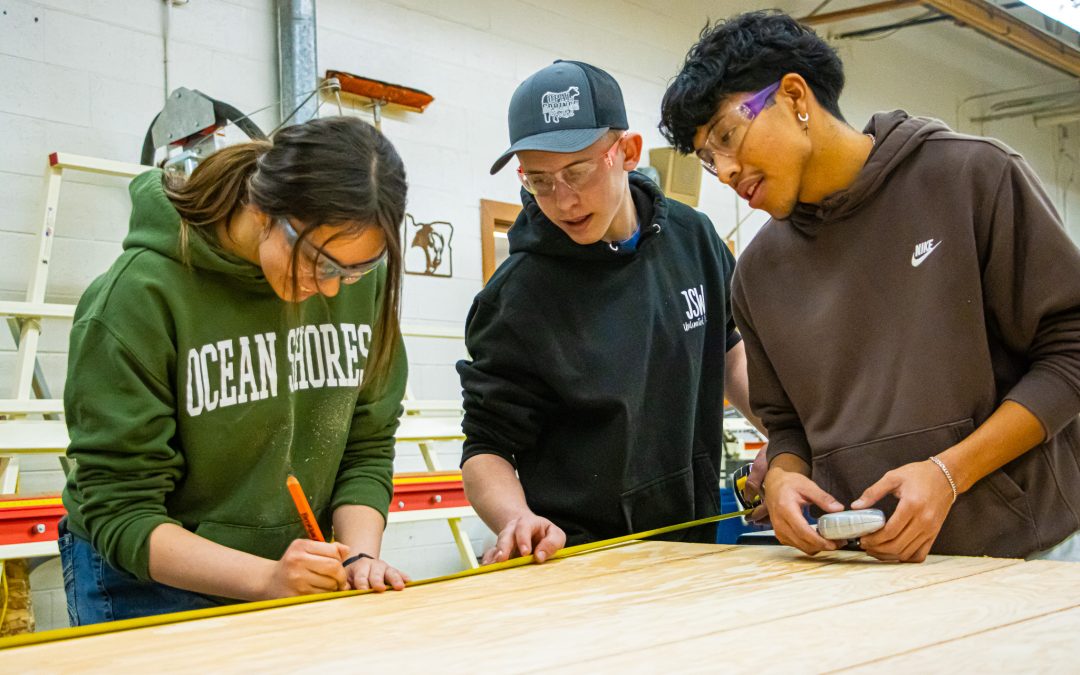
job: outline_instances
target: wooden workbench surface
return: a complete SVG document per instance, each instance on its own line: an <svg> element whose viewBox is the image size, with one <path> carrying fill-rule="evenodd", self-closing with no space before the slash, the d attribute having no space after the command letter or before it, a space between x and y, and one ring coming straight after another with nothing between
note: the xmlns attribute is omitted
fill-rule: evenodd
<svg viewBox="0 0 1080 675"><path fill-rule="evenodd" d="M1080 564L981 558L933 557L919 565L881 564L857 553L839 552L808 559L789 548L714 546L644 541L538 565L411 588L401 593L363 595L15 648L0 652L2 672L222 672L226 671L372 673L441 672L504 673L561 670L600 672L751 672L816 672L843 669L871 672L984 671L1080 671Z"/></svg>

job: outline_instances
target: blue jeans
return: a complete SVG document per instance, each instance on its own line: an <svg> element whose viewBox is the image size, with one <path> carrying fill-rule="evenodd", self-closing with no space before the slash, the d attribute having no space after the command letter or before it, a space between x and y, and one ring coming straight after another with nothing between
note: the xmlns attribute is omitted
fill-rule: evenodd
<svg viewBox="0 0 1080 675"><path fill-rule="evenodd" d="M1046 560L1070 562L1080 562L1080 530L1049 549L1037 552L1028 556L1027 560Z"/></svg>
<svg viewBox="0 0 1080 675"><path fill-rule="evenodd" d="M59 545L70 625L76 626L218 606L224 601L150 581L143 581L130 574L109 565L90 543L67 530L65 521L61 521L59 528Z"/></svg>

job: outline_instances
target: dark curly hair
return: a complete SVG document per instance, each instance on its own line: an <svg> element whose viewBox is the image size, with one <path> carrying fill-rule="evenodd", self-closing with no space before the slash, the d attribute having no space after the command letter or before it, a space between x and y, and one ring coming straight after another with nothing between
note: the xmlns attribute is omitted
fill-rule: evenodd
<svg viewBox="0 0 1080 675"><path fill-rule="evenodd" d="M708 122L725 96L735 93L759 90L779 80L787 73L797 73L806 80L818 101L830 113L842 121L838 100L844 85L843 65L835 51L811 29L784 13L775 10L745 13L703 28L698 42L689 50L682 68L665 93L661 106L660 133L681 153L694 152L693 139L697 129Z"/></svg>

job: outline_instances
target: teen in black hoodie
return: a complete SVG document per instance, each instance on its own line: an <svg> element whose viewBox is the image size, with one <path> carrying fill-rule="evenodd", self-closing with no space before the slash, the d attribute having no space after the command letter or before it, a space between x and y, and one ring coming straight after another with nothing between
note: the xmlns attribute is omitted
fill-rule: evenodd
<svg viewBox="0 0 1080 675"><path fill-rule="evenodd" d="M655 183L632 171L641 156L642 138L627 130L621 92L611 76L587 64L558 61L525 80L515 93L510 107L511 147L494 165L493 174L517 154L524 210L509 232L510 254L475 300L465 327L470 360L458 362L464 393L466 439L462 463L466 491L481 518L500 536L484 563L535 552L541 562L561 547L716 515L725 383L729 400L746 411L745 357L730 312L729 283L735 262L705 216L665 197ZM680 533L681 540L715 542L715 525Z"/></svg>
<svg viewBox="0 0 1080 675"><path fill-rule="evenodd" d="M820 538L801 515L808 502L828 511L878 505L890 516L884 529L860 540L867 552L884 560L921 561L930 553L1078 559L1080 515L1080 252L1068 237L1044 190L1023 158L997 141L958 134L934 120L911 117L901 111L875 114L862 133L844 123L836 103L843 85L842 63L828 46L808 28L781 14L751 13L714 26L692 50L682 71L664 98L664 126L680 148L695 151L720 179L774 217L743 252L733 284L734 311L747 344L752 402L771 434L765 497L778 538L811 554L836 546Z"/></svg>

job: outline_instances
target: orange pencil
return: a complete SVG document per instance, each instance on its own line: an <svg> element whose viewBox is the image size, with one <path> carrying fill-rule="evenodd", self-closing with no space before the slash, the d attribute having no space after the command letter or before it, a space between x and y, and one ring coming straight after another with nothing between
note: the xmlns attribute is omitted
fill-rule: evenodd
<svg viewBox="0 0 1080 675"><path fill-rule="evenodd" d="M307 533L309 538L316 541L324 542L325 538L323 536L303 490L299 482L291 473L287 478L287 487Z"/></svg>

